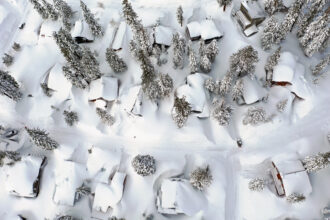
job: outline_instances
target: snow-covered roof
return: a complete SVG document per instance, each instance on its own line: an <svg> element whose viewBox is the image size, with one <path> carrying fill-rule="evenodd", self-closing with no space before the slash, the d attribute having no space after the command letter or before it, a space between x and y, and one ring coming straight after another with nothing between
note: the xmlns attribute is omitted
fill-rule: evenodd
<svg viewBox="0 0 330 220"><path fill-rule="evenodd" d="M53 93L53 96L57 97L61 100L67 99L70 94L72 86L72 84L67 80L62 72L62 67L58 62L51 70L49 74L48 81L48 87L56 91L56 92Z"/></svg>
<svg viewBox="0 0 330 220"><path fill-rule="evenodd" d="M251 22L251 21L247 19L247 18L243 13L241 10L238 10L236 14L238 20L243 29L246 29L249 24L250 26Z"/></svg>
<svg viewBox="0 0 330 220"><path fill-rule="evenodd" d="M57 22L50 20L45 20L42 24L40 30L40 36L51 37L53 37L53 32L55 32L59 30L61 26L62 25L58 22Z"/></svg>
<svg viewBox="0 0 330 220"><path fill-rule="evenodd" d="M169 214L185 214L189 216L193 216L203 209L206 202L206 199L202 192L195 189L191 185L188 180L180 179L165 179L162 183L159 191L159 195L157 199L157 208L160 213Z"/></svg>
<svg viewBox="0 0 330 220"><path fill-rule="evenodd" d="M118 79L113 77L103 77L99 79L92 81L90 85L89 95L88 96L90 100L95 99L102 98L108 101L111 101L116 99L118 95Z"/></svg>
<svg viewBox="0 0 330 220"><path fill-rule="evenodd" d="M246 37L252 36L254 34L258 32L258 30L257 26L253 24L254 25L252 25L244 30L244 32L243 32Z"/></svg>
<svg viewBox="0 0 330 220"><path fill-rule="evenodd" d="M124 182L126 177L126 173L116 172L113 177L110 184L100 183L97 184L95 191L95 196L93 204L93 209L99 211L103 212L107 212L108 208L111 207L113 208L115 205L119 203L123 195L124 187Z"/></svg>
<svg viewBox="0 0 330 220"><path fill-rule="evenodd" d="M53 200L56 204L64 205L73 206L75 201L76 189L82 185L83 181L84 174L85 168L81 165L77 163L70 161L61 161L55 171L55 189L54 193Z"/></svg>
<svg viewBox="0 0 330 220"><path fill-rule="evenodd" d="M136 115L141 115L142 107L141 102L142 94L142 90L140 85L132 87L131 87L126 90L124 90L120 97L121 105L124 111L125 110L127 112L132 113Z"/></svg>
<svg viewBox="0 0 330 220"><path fill-rule="evenodd" d="M112 44L112 48L115 50L120 50L122 48L123 40L125 36L127 27L126 23L123 21L122 21L119 26L116 32L116 34L113 40Z"/></svg>
<svg viewBox="0 0 330 220"><path fill-rule="evenodd" d="M193 111L201 113L205 111L209 112L207 108L207 99L204 87L204 81L210 77L205 74L201 73L196 73L187 76L187 83L177 88L177 96L181 99L184 95L186 100L191 106ZM208 117L209 115L205 116Z"/></svg>
<svg viewBox="0 0 330 220"><path fill-rule="evenodd" d="M89 40L93 40L94 38L92 33L87 23L83 20L77 20L75 23L74 27L71 33L71 34L73 38L77 37L81 37L85 38Z"/></svg>
<svg viewBox="0 0 330 220"><path fill-rule="evenodd" d="M121 157L121 151L118 149L111 150L98 148L97 147L93 147L90 151L92 152L88 154L87 169L91 178L94 178L94 180L100 182L108 184L110 176L118 167L120 163Z"/></svg>
<svg viewBox="0 0 330 220"><path fill-rule="evenodd" d="M159 26L155 27L154 36L155 34L155 43L163 45L170 46L172 42L173 34L173 30L171 28L163 26Z"/></svg>
<svg viewBox="0 0 330 220"><path fill-rule="evenodd" d="M207 19L205 19L200 22L194 21L187 24L187 28L189 32L190 37L192 38L196 38L200 37L205 40L207 40L215 38L219 38L223 36L223 34L216 26L213 20Z"/></svg>
<svg viewBox="0 0 330 220"><path fill-rule="evenodd" d="M242 6L245 8L252 20L253 19L261 18L265 17L265 13L264 11L259 4L258 1L246 0L245 0L241 2Z"/></svg>
<svg viewBox="0 0 330 220"><path fill-rule="evenodd" d="M243 97L246 104L251 104L256 102L260 100L266 95L266 91L260 86L256 80L252 80L250 77L246 76L242 78L244 87L243 92Z"/></svg>
<svg viewBox="0 0 330 220"><path fill-rule="evenodd" d="M292 81L294 77L294 70L289 66L282 64L274 67L273 72L273 76L272 80L275 82L287 82L292 83Z"/></svg>
<svg viewBox="0 0 330 220"><path fill-rule="evenodd" d="M141 20L144 27L150 27L156 24L160 21L161 22L166 20L167 15L168 14L163 11L156 8L138 8L137 7L136 12Z"/></svg>
<svg viewBox="0 0 330 220"><path fill-rule="evenodd" d="M35 182L38 181L39 175L41 171L41 167L43 162L45 158L38 157L32 156L23 156L20 161L15 162L13 166L7 167L6 174L6 181L4 181L8 192L17 196L24 197L36 197L39 191L38 186L34 186Z"/></svg>

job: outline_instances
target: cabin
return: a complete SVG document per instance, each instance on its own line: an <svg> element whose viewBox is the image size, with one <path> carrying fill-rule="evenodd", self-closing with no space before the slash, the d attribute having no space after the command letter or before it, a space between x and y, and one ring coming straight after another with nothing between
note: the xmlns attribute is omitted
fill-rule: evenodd
<svg viewBox="0 0 330 220"><path fill-rule="evenodd" d="M87 23L83 20L77 20L75 23L74 27L71 34L74 39L78 44L83 43L89 43L94 41L94 37Z"/></svg>
<svg viewBox="0 0 330 220"><path fill-rule="evenodd" d="M91 82L88 97L89 100L96 100L101 98L107 101L112 101L116 99L117 99L118 95L119 82L117 78L111 77L102 77L102 78L95 80Z"/></svg>
<svg viewBox="0 0 330 220"><path fill-rule="evenodd" d="M154 28L153 36L154 40L154 44L155 44L161 47L163 45L166 47L172 46L171 45L174 32L171 28L164 26L159 25Z"/></svg>
<svg viewBox="0 0 330 220"><path fill-rule="evenodd" d="M202 39L207 43L211 42L213 39L217 39L217 40L223 37L223 32L217 28L214 21L209 19L206 19L199 22L198 21L194 21L187 24L186 31L187 36L191 39L189 40L195 41L201 39Z"/></svg>
<svg viewBox="0 0 330 220"><path fill-rule="evenodd" d="M162 214L173 215L184 214L188 216L193 216L205 208L205 204L207 203L206 199L204 195L201 191L194 189L188 180L179 178L172 178L170 179L166 179L162 182L160 187L157 192L156 205L157 211Z"/></svg>
<svg viewBox="0 0 330 220"><path fill-rule="evenodd" d="M13 165L6 167L5 176L6 176L5 185L6 190L11 194L19 197L32 198L37 197L39 193L40 180L42 172L42 170L46 163L46 157L38 157L28 155L30 156L22 156L20 161L15 162Z"/></svg>
<svg viewBox="0 0 330 220"><path fill-rule="evenodd" d="M126 22L122 21L119 25L119 26L116 31L115 35L112 42L112 49L115 51L120 51L122 49L125 36L126 36L127 25Z"/></svg>
<svg viewBox="0 0 330 220"><path fill-rule="evenodd" d="M243 86L244 86L242 98L241 96L237 101L238 104L241 105L247 104L247 105L255 103L260 101L265 97L267 96L267 91L260 85L256 79L252 80L249 76L245 76L242 78Z"/></svg>
<svg viewBox="0 0 330 220"><path fill-rule="evenodd" d="M234 14L243 31L244 35L248 37L258 32L258 30L257 26L262 23L265 19L266 15L264 11L257 1L247 0L243 0L245 1L242 1L239 8Z"/></svg>
<svg viewBox="0 0 330 220"><path fill-rule="evenodd" d="M276 191L279 196L288 196L294 193L300 193L306 196L312 192L312 188L309 177L301 161L297 159L279 160L281 159L273 159L271 169L271 174L273 178L275 185Z"/></svg>
<svg viewBox="0 0 330 220"><path fill-rule="evenodd" d="M53 33L58 31L59 30L61 26L60 23L53 21L49 20L45 20L42 24L40 28L40 31L39 36L42 37L46 37L53 38Z"/></svg>

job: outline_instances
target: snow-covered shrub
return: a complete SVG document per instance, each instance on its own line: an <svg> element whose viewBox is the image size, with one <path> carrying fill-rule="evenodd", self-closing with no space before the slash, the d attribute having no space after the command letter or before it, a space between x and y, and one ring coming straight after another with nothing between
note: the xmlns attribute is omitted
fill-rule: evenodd
<svg viewBox="0 0 330 220"><path fill-rule="evenodd" d="M78 122L78 116L77 112L64 110L63 114L64 116L65 121L69 126L73 126L74 124Z"/></svg>
<svg viewBox="0 0 330 220"><path fill-rule="evenodd" d="M216 101L213 105L214 105L214 110L213 108L212 116L218 121L219 125L224 126L229 125L231 117L232 117L233 111L234 110L232 106L230 105L225 104L225 102L224 101L218 102L220 101Z"/></svg>
<svg viewBox="0 0 330 220"><path fill-rule="evenodd" d="M30 129L26 127L27 128L25 128L30 137L31 141L38 147L45 150L52 150L56 149L59 145L56 141L52 139L48 136L49 134L45 131L38 128L34 129Z"/></svg>
<svg viewBox="0 0 330 220"><path fill-rule="evenodd" d="M267 21L263 30L261 37L261 45L264 50L268 50L269 49L275 44L279 44L281 40L280 25L277 19L273 16L271 16Z"/></svg>
<svg viewBox="0 0 330 220"><path fill-rule="evenodd" d="M21 48L20 44L15 42L14 43L12 47L15 51L19 51Z"/></svg>
<svg viewBox="0 0 330 220"><path fill-rule="evenodd" d="M309 156L305 157L302 161L305 168L307 172L316 172L329 166L330 166L330 152L325 152L327 153L318 153L317 155Z"/></svg>
<svg viewBox="0 0 330 220"><path fill-rule="evenodd" d="M9 55L10 54L5 53L2 59L4 64L7 66L9 66L13 63L14 59L13 56Z"/></svg>
<svg viewBox="0 0 330 220"><path fill-rule="evenodd" d="M148 176L154 174L156 171L156 163L154 157L149 155L138 155L133 158L132 163L131 163L133 168L136 173L142 176Z"/></svg>
<svg viewBox="0 0 330 220"><path fill-rule="evenodd" d="M205 73L209 73L212 69L212 64L210 60L207 55L208 54L204 54L201 58L200 63L200 69Z"/></svg>
<svg viewBox="0 0 330 220"><path fill-rule="evenodd" d="M252 191L262 191L265 187L266 184L264 179L260 178L254 178L256 179L251 179L253 180L249 181L248 188Z"/></svg>
<svg viewBox="0 0 330 220"><path fill-rule="evenodd" d="M88 24L91 31L94 36L99 37L104 35L102 28L98 22L96 20L94 16L86 5L83 1L80 1L80 5L83 12L83 15L86 22Z"/></svg>
<svg viewBox="0 0 330 220"><path fill-rule="evenodd" d="M276 106L278 111L281 112L283 112L285 109L287 105L288 101L288 99L284 99L284 100L278 102Z"/></svg>
<svg viewBox="0 0 330 220"><path fill-rule="evenodd" d="M7 72L0 70L0 94L7 96L15 101L17 101L21 99L22 98L22 94L20 91L19 86L15 79Z"/></svg>
<svg viewBox="0 0 330 220"><path fill-rule="evenodd" d="M290 194L290 195L286 197L287 202L292 203L296 203L305 201L306 197L302 194L298 193L294 193Z"/></svg>
<svg viewBox="0 0 330 220"><path fill-rule="evenodd" d="M114 124L115 122L115 118L109 114L106 110L104 110L101 108L97 107L96 110L97 115L99 116L102 122L103 123L110 126Z"/></svg>
<svg viewBox="0 0 330 220"><path fill-rule="evenodd" d="M183 23L183 12L181 4L177 9L176 16L177 16L177 20L181 27L182 27Z"/></svg>
<svg viewBox="0 0 330 220"><path fill-rule="evenodd" d="M202 191L203 190L209 186L210 186L213 180L213 178L211 174L208 166L205 168L203 168L199 167L190 173L190 181L191 185L197 189Z"/></svg>
<svg viewBox="0 0 330 220"><path fill-rule="evenodd" d="M329 54L324 58L312 69L312 73L313 75L317 75L321 74L322 71L328 66L329 66L330 62L330 54Z"/></svg>
<svg viewBox="0 0 330 220"><path fill-rule="evenodd" d="M264 4L265 4L265 10L269 15L273 15L274 13L282 10L286 8L285 7L282 0L266 0Z"/></svg>
<svg viewBox="0 0 330 220"><path fill-rule="evenodd" d="M211 78L209 78L205 80L204 85L207 90L213 93L218 94L219 89L219 85L217 85L217 83Z"/></svg>
<svg viewBox="0 0 330 220"><path fill-rule="evenodd" d="M187 120L189 115L190 115L192 110L190 105L186 100L184 96L182 98L176 97L175 96L174 105L171 114L174 121L179 128L183 127Z"/></svg>
<svg viewBox="0 0 330 220"><path fill-rule="evenodd" d="M124 72L127 68L127 66L123 59L119 57L113 49L109 48L107 48L106 53L106 59L110 66L113 70L115 73L119 73Z"/></svg>
<svg viewBox="0 0 330 220"><path fill-rule="evenodd" d="M255 67L256 62L258 62L258 52L250 45L239 50L230 57L230 72L236 76L243 76L248 74L252 76L254 75Z"/></svg>
<svg viewBox="0 0 330 220"><path fill-rule="evenodd" d="M270 121L271 118L269 117L267 117L266 112L263 107L250 107L247 112L243 120L243 124L245 125L249 124L254 125L259 125L260 123L264 123Z"/></svg>

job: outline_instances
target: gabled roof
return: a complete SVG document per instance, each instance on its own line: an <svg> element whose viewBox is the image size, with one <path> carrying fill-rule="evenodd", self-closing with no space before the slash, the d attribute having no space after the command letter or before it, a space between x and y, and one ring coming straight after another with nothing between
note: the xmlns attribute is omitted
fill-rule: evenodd
<svg viewBox="0 0 330 220"><path fill-rule="evenodd" d="M200 37L204 40L207 40L215 38L219 38L223 36L223 34L216 26L213 20L207 19L206 19L199 22L195 21L191 22L188 24L187 23L187 28L189 32L190 37L192 38L196 38Z"/></svg>
<svg viewBox="0 0 330 220"><path fill-rule="evenodd" d="M244 87L243 92L243 97L246 104L251 104L256 102L262 99L266 94L265 90L260 86L256 80L252 80L250 77L246 76L242 78Z"/></svg>
<svg viewBox="0 0 330 220"><path fill-rule="evenodd" d="M114 50L118 50L122 48L123 40L125 36L127 27L126 23L123 21L122 21L119 26L116 32L116 34L114 38L112 43L112 47Z"/></svg>
<svg viewBox="0 0 330 220"><path fill-rule="evenodd" d="M85 38L89 40L93 40L94 38L94 37L87 23L83 20L77 20L75 23L74 27L71 33L71 34L73 38L77 37L81 37Z"/></svg>
<svg viewBox="0 0 330 220"><path fill-rule="evenodd" d="M158 44L169 46L171 45L174 31L171 28L159 25L160 26L155 27L154 36L155 34L155 43Z"/></svg>
<svg viewBox="0 0 330 220"><path fill-rule="evenodd" d="M249 0L245 0L241 2L242 6L246 9L248 13L251 18L252 19L263 18L265 17L265 13L264 11L259 4L258 1Z"/></svg>
<svg viewBox="0 0 330 220"><path fill-rule="evenodd" d="M89 99L95 99L102 98L108 101L110 101L115 100L118 96L118 79L113 77L103 77L99 79L92 81L90 85L89 96L88 94Z"/></svg>

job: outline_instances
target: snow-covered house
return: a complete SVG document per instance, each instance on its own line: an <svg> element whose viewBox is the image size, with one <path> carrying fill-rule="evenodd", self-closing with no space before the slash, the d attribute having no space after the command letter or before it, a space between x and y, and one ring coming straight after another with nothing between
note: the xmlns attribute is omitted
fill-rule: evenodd
<svg viewBox="0 0 330 220"><path fill-rule="evenodd" d="M257 102L263 99L267 94L267 93L263 87L258 83L256 79L254 79L254 80L247 76L244 76L242 79L243 84L244 88L243 90L243 94L241 98L237 100L238 104L252 104Z"/></svg>
<svg viewBox="0 0 330 220"><path fill-rule="evenodd" d="M202 192L195 189L191 185L188 180L176 178L170 179L165 179L162 183L157 193L156 204L157 209L159 213L176 215L179 214L184 214L188 216L193 216L199 212L199 211L203 210L206 203L206 198Z"/></svg>
<svg viewBox="0 0 330 220"><path fill-rule="evenodd" d="M15 162L12 166L8 166L5 172L6 179L5 184L6 190L11 194L21 197L29 197L27 198L37 197L39 192L40 180L42 169L45 164L46 159L45 157L27 156L22 156L20 161Z"/></svg>
<svg viewBox="0 0 330 220"><path fill-rule="evenodd" d="M222 31L217 28L214 21L209 19L206 19L199 22L198 21L194 21L189 23L186 28L186 32L188 36L192 41L197 40L201 38L207 43L212 41L214 39L219 39L224 36L223 35Z"/></svg>
<svg viewBox="0 0 330 220"><path fill-rule="evenodd" d="M93 210L97 210L95 211L106 213L109 207L115 207L121 200L123 195L126 176L126 173L116 172L113 177L110 184L104 183L98 183L96 186L95 191L95 195L93 205Z"/></svg>
<svg viewBox="0 0 330 220"><path fill-rule="evenodd" d="M53 197L53 201L57 204L71 206L73 206L75 202L76 198L76 189L82 185L85 174L85 168L80 164L70 161L61 161L56 170L55 171L55 188Z"/></svg>
<svg viewBox="0 0 330 220"><path fill-rule="evenodd" d="M272 160L271 174L273 178L275 185L276 191L279 196L288 196L294 193L298 193L302 194L306 196L312 192L312 188L309 177L301 161L297 159L282 160L278 158Z"/></svg>
<svg viewBox="0 0 330 220"><path fill-rule="evenodd" d="M168 27L159 25L154 28L154 44L159 45L159 46L163 45L167 47L168 47L171 45L174 32L173 29L172 29Z"/></svg>
<svg viewBox="0 0 330 220"><path fill-rule="evenodd" d="M53 35L53 32L55 32L59 30L61 26L59 22L55 22L50 20L45 20L42 24L40 30L40 34L38 34L42 37L51 37L52 39Z"/></svg>
<svg viewBox="0 0 330 220"><path fill-rule="evenodd" d="M266 16L265 12L264 11L257 1L247 0L243 0L245 1L242 1L239 8L234 14L238 22L242 28L243 29L243 33L248 37L258 32L258 30L257 26L265 20Z"/></svg>
<svg viewBox="0 0 330 220"><path fill-rule="evenodd" d="M89 27L87 23L83 20L77 20L75 23L74 27L71 34L72 36L78 44L80 43L84 43L93 42L94 38L92 32L91 32Z"/></svg>
<svg viewBox="0 0 330 220"><path fill-rule="evenodd" d="M112 44L112 50L113 48L116 52L117 51L121 50L123 45L124 39L126 35L126 32L127 26L126 22L122 21L116 31L115 36L113 39Z"/></svg>
<svg viewBox="0 0 330 220"><path fill-rule="evenodd" d="M121 93L120 99L121 105L123 110L130 114L132 114L138 116L142 116L142 90L141 85L136 85L138 86L131 87L123 91L122 95Z"/></svg>
<svg viewBox="0 0 330 220"><path fill-rule="evenodd" d="M112 101L116 99L117 99L118 93L118 79L113 77L103 77L99 79L92 81L90 85L90 91L88 96L89 100L96 100L101 98L107 101Z"/></svg>

